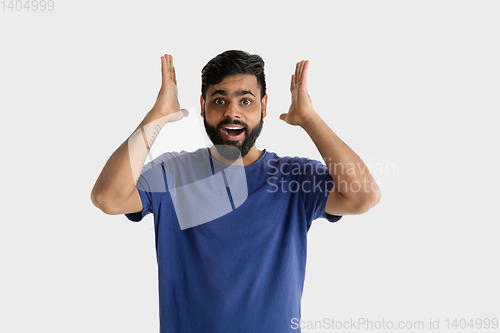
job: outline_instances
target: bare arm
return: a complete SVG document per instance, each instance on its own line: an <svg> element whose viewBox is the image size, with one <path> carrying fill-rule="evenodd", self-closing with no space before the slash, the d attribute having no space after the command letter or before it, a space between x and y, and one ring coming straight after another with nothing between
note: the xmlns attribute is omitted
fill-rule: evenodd
<svg viewBox="0 0 500 333"><path fill-rule="evenodd" d="M169 122L177 121L188 115L188 111L180 108L178 100L177 85L172 55L167 55L161 57L162 65L162 85L155 104L136 129L124 143L114 152L105 165L92 190L91 197L93 204L105 213L115 215L142 211L143 207L139 194L136 188L136 184L148 153L163 127Z"/></svg>
<svg viewBox="0 0 500 333"><path fill-rule="evenodd" d="M301 126L309 135L317 147L325 162L336 185L330 192L325 209L328 214L335 215L361 214L366 212L378 203L381 196L380 189L366 166L360 157L336 135L314 110L309 96L307 92L307 80L308 60L297 63L295 73L292 77L290 89L292 94L292 102L289 112L279 115L281 119L292 125Z"/></svg>

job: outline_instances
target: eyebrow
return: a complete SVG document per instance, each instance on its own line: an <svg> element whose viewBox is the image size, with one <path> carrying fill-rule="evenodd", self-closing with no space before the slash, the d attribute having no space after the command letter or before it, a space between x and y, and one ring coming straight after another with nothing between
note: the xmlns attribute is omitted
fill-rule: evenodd
<svg viewBox="0 0 500 333"><path fill-rule="evenodd" d="M234 93L236 94L234 95L239 96L243 96L247 94L249 94L255 97L256 97L251 91L247 90L241 90ZM210 95L212 96L216 94L221 94L219 95L227 96L228 95L227 91L223 90L216 90L215 92Z"/></svg>

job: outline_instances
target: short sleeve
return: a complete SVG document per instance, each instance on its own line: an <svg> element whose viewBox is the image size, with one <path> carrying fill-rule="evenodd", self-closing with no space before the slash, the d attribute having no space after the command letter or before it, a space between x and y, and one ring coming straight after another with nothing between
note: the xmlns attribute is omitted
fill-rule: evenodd
<svg viewBox="0 0 500 333"><path fill-rule="evenodd" d="M155 211L155 206L159 205L159 200L156 198L163 196L167 190L164 171L164 163L160 163L159 161L152 161L143 167L143 169L136 185L136 187L140 195L143 207L141 212L126 214L125 215L130 221L137 222L141 221L145 216Z"/></svg>
<svg viewBox="0 0 500 333"><path fill-rule="evenodd" d="M304 159L303 175L301 189L302 196L305 204L307 217L308 217L308 228L309 228L313 220L323 218L333 223L339 220L342 216L331 215L326 213L325 210L326 202L329 194L334 185L334 182L326 165L318 161L308 159Z"/></svg>

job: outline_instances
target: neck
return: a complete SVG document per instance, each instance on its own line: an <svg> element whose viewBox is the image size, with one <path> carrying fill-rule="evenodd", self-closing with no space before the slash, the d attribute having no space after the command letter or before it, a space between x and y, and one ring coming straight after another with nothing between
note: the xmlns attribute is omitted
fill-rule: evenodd
<svg viewBox="0 0 500 333"><path fill-rule="evenodd" d="M228 160L221 156L215 147L213 146L208 149L211 155L216 161L224 164L233 165L239 165L248 166L254 163L263 155L263 151L258 150L254 144L250 150L244 157L237 160Z"/></svg>

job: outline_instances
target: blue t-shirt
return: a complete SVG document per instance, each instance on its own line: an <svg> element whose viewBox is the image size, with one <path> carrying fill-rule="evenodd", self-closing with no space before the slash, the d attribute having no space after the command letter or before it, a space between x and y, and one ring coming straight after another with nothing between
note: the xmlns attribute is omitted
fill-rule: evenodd
<svg viewBox="0 0 500 333"><path fill-rule="evenodd" d="M154 217L159 283L160 332L232 332L299 332L295 325L302 315L300 307L306 268L307 233L313 220L323 217L333 223L341 217L326 214L325 205L328 194L334 184L326 166L318 161L296 157L281 157L266 151L254 164L247 166L229 166L212 159L207 147L194 152L166 153L144 166L137 185L143 204L143 212L126 215L131 221L138 221L151 212Z"/></svg>

